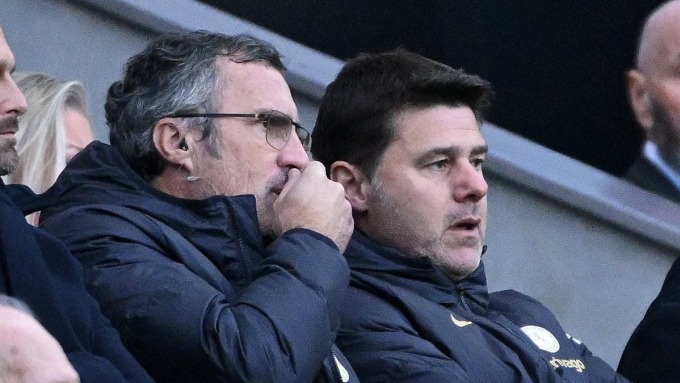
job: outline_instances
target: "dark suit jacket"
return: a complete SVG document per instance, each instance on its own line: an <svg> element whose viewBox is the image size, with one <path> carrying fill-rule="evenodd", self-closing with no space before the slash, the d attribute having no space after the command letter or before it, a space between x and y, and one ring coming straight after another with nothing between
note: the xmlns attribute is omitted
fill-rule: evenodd
<svg viewBox="0 0 680 383"><path fill-rule="evenodd" d="M644 156L640 156L630 168L624 178L628 181L642 188L671 200L678 202L680 202L680 193L670 180L669 180L648 160Z"/></svg>
<svg viewBox="0 0 680 383"><path fill-rule="evenodd" d="M635 382L676 383L680 377L680 315L680 257L675 262L667 275L660 292L656 299L652 302L643 319L633 333L622 355L618 368L618 372Z"/></svg>
<svg viewBox="0 0 680 383"><path fill-rule="evenodd" d="M94 383L151 382L153 381L124 347L119 336L101 312L97 303L86 290L81 267L62 242L40 230L29 225L9 193L16 192L15 197L31 195L28 188L14 185L6 186L0 183L0 293L18 298L27 304L40 322L60 344L69 360L79 374L82 383L90 382Z"/></svg>

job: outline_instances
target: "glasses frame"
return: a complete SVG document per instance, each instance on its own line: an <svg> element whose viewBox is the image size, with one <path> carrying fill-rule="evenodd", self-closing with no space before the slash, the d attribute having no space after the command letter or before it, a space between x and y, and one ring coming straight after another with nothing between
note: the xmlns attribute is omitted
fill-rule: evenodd
<svg viewBox="0 0 680 383"><path fill-rule="evenodd" d="M277 113L287 118L290 122L291 126L295 129L296 134L306 152L310 152L311 148L311 133L286 114L277 110L271 110L271 111L256 113L186 113L180 112L171 114L166 117L173 118L197 118L201 117L208 118L254 118L263 124L266 130L266 142L272 147L277 150L281 150L287 144L290 139L290 131L282 147L278 148L271 143L269 136L270 129L268 125L272 114Z"/></svg>

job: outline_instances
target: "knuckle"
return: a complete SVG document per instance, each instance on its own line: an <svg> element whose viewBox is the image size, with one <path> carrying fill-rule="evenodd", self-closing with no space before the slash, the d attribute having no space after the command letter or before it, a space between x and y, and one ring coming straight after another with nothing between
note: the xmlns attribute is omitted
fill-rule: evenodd
<svg viewBox="0 0 680 383"><path fill-rule="evenodd" d="M312 161L307 165L310 169L316 173L321 173L325 175L325 167L321 162L317 161Z"/></svg>
<svg viewBox="0 0 680 383"><path fill-rule="evenodd" d="M334 181L330 181L329 179L329 182L334 186L332 186L335 190L337 192L344 194L344 187L339 183Z"/></svg>

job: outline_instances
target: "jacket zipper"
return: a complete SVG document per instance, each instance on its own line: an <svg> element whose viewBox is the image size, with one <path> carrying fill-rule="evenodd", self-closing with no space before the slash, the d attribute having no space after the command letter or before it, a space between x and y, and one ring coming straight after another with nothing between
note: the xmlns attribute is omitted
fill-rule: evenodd
<svg viewBox="0 0 680 383"><path fill-rule="evenodd" d="M459 290L458 293L465 310L468 312L472 312L467 302L464 294L464 290Z"/></svg>
<svg viewBox="0 0 680 383"><path fill-rule="evenodd" d="M246 273L246 281L248 285L253 282L252 268L248 257L245 251L242 237L241 233L241 229L237 220L233 218L236 214L231 201L227 200L227 204L230 212L230 216L236 228L236 232L238 240L240 257L243 261Z"/></svg>

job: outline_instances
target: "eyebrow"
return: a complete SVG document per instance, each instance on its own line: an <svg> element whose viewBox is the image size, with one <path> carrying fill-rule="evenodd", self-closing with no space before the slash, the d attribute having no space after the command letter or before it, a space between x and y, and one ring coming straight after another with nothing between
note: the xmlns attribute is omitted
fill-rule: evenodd
<svg viewBox="0 0 680 383"><path fill-rule="evenodd" d="M457 157L468 149L460 146L449 146L447 147L437 147L429 150L416 158L416 164L424 164L431 158L437 156L443 156L448 158ZM471 156L485 155L488 151L488 145L478 145L469 150Z"/></svg>

